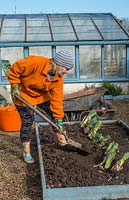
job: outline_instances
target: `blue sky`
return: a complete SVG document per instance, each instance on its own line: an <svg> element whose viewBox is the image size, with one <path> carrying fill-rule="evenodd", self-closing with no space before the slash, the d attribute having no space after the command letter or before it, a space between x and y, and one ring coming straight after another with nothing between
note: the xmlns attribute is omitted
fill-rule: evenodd
<svg viewBox="0 0 129 200"><path fill-rule="evenodd" d="M21 14L48 13L82 13L99 13L97 12L104 13L111 13L117 17L121 19L122 18L129 18L129 0L0 0L1 1L0 10L0 14Z"/></svg>

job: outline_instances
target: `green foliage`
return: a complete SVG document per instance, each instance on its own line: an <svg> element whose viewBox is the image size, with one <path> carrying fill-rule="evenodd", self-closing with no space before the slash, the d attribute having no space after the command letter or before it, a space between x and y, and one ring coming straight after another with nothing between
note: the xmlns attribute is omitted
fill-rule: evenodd
<svg viewBox="0 0 129 200"><path fill-rule="evenodd" d="M102 135L102 134L97 132L100 130L102 123L103 122L99 120L97 116L97 114L95 110L92 110L88 115L83 118L82 122L81 127L84 127L84 131L86 134L88 130L88 136L91 140L92 138L94 142L100 143L101 146L103 146L110 140L110 136L106 136L108 137Z"/></svg>
<svg viewBox="0 0 129 200"><path fill-rule="evenodd" d="M109 169L112 163L115 158L116 155L119 150L119 146L118 143L117 143L111 142L113 143L110 143L106 150L105 154L106 154L105 164L104 168L107 169Z"/></svg>
<svg viewBox="0 0 129 200"><path fill-rule="evenodd" d="M8 73L8 69L9 69L11 65L9 61L10 60L0 60L0 66L3 70L5 74L6 77Z"/></svg>
<svg viewBox="0 0 129 200"><path fill-rule="evenodd" d="M129 152L126 152L115 164L112 168L112 170L121 171L123 168L123 166L127 159L129 159Z"/></svg>
<svg viewBox="0 0 129 200"><path fill-rule="evenodd" d="M107 91L106 91L105 95L109 95L116 96L121 94L122 92L122 87L109 83L111 82L104 81L106 82L103 82L102 86L107 89L109 90Z"/></svg>

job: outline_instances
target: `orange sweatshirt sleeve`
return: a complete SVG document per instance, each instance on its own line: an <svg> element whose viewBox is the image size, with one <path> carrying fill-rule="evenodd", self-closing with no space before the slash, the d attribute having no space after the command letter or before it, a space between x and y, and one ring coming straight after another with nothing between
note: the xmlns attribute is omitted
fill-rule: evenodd
<svg viewBox="0 0 129 200"><path fill-rule="evenodd" d="M10 81L11 85L15 85L20 83L23 84L26 89L32 85L33 86L36 82L37 88L37 89L41 89L43 86L44 85L40 83L43 81L39 80L43 78L41 77L45 77L45 75L41 73L44 69L44 73L46 74L48 69L48 64L49 66L50 59L42 58L44 57L34 56L29 56L25 58L17 61L17 62L12 65L8 72L8 80ZM37 85L38 83L39 81L39 85Z"/></svg>
<svg viewBox="0 0 129 200"><path fill-rule="evenodd" d="M63 78L59 77L59 80L54 82L53 83L49 93L50 99L50 108L53 114L53 117L57 119L63 118L64 117L63 104L63 85L64 81Z"/></svg>
<svg viewBox="0 0 129 200"><path fill-rule="evenodd" d="M14 86L20 83L21 83L20 77L23 71L23 69L19 68L19 67L18 63L14 63L10 68L8 71L8 79L10 82L12 86Z"/></svg>
<svg viewBox="0 0 129 200"><path fill-rule="evenodd" d="M29 59L27 58L19 60L12 65L8 71L8 79L10 82L12 86L14 86L20 83L21 83L21 77L24 76L24 77L30 75L28 74L32 73L33 69L34 68L30 67Z"/></svg>

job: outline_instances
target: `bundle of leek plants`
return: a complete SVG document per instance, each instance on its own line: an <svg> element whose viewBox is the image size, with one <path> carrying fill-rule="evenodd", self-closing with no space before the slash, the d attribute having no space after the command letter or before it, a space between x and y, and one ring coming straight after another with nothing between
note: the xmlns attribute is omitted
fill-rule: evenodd
<svg viewBox="0 0 129 200"><path fill-rule="evenodd" d="M92 110L88 115L84 117L82 121L80 126L83 128L84 128L84 133L89 135L88 136L88 137L95 142L99 143L101 145L99 146L104 146L110 139L110 138L109 134L108 136L104 136L100 133L99 132L100 129L102 124L102 121L98 119L97 114L98 113L94 110Z"/></svg>

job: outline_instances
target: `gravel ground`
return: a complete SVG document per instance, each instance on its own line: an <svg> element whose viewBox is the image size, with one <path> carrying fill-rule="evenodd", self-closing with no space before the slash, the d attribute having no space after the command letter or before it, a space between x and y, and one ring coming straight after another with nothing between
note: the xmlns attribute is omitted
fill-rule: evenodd
<svg viewBox="0 0 129 200"><path fill-rule="evenodd" d="M129 125L129 99L125 99L121 100L112 100L111 102L116 109L115 116L114 114L114 119L121 120L125 122L125 123Z"/></svg>
<svg viewBox="0 0 129 200"><path fill-rule="evenodd" d="M0 134L0 188L0 200L32 200L41 200L42 198L41 191L40 174L39 167L37 150L35 134L33 132L32 137L32 143L31 141L32 149L32 153L36 160L35 164L31 165L24 163L21 156L20 147L19 132L11 133L6 133L1 131ZM127 123L129 126L129 99L124 99L126 100L113 100L112 103L116 108L117 109L114 116L114 119L120 119Z"/></svg>
<svg viewBox="0 0 129 200"><path fill-rule="evenodd" d="M20 148L19 132L12 133L8 133L0 132L0 200L41 200L41 191L40 176L38 159L36 143L35 135L32 136L32 153L34 156L36 160L35 164L31 165L24 163L22 160Z"/></svg>

